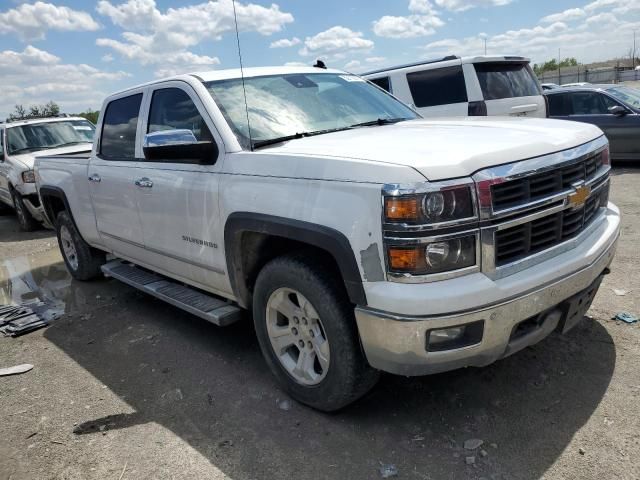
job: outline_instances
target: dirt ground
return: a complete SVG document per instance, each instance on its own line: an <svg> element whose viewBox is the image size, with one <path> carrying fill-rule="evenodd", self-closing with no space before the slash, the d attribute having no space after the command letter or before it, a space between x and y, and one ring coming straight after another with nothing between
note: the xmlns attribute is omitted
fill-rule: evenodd
<svg viewBox="0 0 640 480"><path fill-rule="evenodd" d="M222 330L110 279L81 284L68 278L54 238L49 232L19 233L12 215L0 216L0 302L39 296L53 300L67 312L48 328L17 338L0 338L0 367L32 362L34 369L26 374L0 378L0 479L281 479L381 479L380 464L394 464L400 479L640 479L640 328L609 320L619 310L640 314L640 194L640 168L623 167L614 170L612 198L624 211L623 231L616 258L586 319L565 337L555 334L537 345L486 368L461 370L429 377L407 379L386 374L370 395L338 414L326 415L287 400L265 367L249 321ZM477 451L465 450L463 444L471 438L485 442ZM616 296L612 288L630 291L625 296ZM475 464L467 465L467 456L474 456Z"/></svg>

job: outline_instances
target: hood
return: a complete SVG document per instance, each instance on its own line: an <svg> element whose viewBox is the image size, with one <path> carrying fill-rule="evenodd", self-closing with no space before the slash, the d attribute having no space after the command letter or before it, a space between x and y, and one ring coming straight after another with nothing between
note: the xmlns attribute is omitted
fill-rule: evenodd
<svg viewBox="0 0 640 480"><path fill-rule="evenodd" d="M289 141L263 150L273 154L326 156L348 158L403 165L413 168L430 180L438 180L469 176L479 170L489 167L544 155L579 146L603 135L600 129L589 124L557 120L502 117L470 117L408 121L390 125L367 127Z"/></svg>
<svg viewBox="0 0 640 480"><path fill-rule="evenodd" d="M40 150L17 155L11 155L12 161L18 161L23 164L25 168L33 170L36 157L47 156L62 154L70 154L74 153L87 152L91 151L93 144L90 143L76 145L58 148Z"/></svg>

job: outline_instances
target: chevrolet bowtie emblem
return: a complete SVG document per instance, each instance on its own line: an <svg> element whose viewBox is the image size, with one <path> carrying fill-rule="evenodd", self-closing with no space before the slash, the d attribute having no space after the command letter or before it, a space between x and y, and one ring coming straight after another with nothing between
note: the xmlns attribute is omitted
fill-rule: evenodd
<svg viewBox="0 0 640 480"><path fill-rule="evenodd" d="M568 196L568 201L569 205L575 208L584 205L584 204L591 193L591 187L586 185L582 185L580 186L576 186L575 189L576 191Z"/></svg>

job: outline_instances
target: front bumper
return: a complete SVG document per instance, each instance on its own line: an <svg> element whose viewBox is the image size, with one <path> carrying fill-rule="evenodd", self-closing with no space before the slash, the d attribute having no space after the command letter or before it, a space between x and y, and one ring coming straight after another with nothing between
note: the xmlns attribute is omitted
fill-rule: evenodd
<svg viewBox="0 0 640 480"><path fill-rule="evenodd" d="M367 308L358 307L355 313L361 341L368 361L374 368L396 374L409 376L426 375L469 366L484 366L518 351L541 340L566 321L568 305L565 301L583 292L588 292L592 300L603 273L613 260L619 235L619 216L615 210L606 229L607 238L586 238L585 243L596 242L600 247L589 263L570 273L564 273L543 286L533 285L526 293L495 303L452 313L439 313L435 315L399 315ZM470 324L483 321L482 339L474 345L442 351L427 351L427 333L431 330ZM432 289L445 288L445 282L436 282L427 286ZM531 323L533 318L535 327L521 331L517 326ZM553 271L562 271L562 267L554 270L554 258L544 263ZM572 254L579 255L579 248Z"/></svg>

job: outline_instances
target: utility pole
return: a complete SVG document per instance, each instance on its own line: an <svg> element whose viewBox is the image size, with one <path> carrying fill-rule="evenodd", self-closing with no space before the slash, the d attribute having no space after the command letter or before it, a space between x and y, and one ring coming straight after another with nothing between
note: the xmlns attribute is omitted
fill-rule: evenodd
<svg viewBox="0 0 640 480"><path fill-rule="evenodd" d="M634 29L633 36L633 44L632 63L632 69L636 70L635 69L636 51L636 32Z"/></svg>
<svg viewBox="0 0 640 480"><path fill-rule="evenodd" d="M560 66L561 60L561 50L559 47L558 52L558 85L561 85L561 70Z"/></svg>

